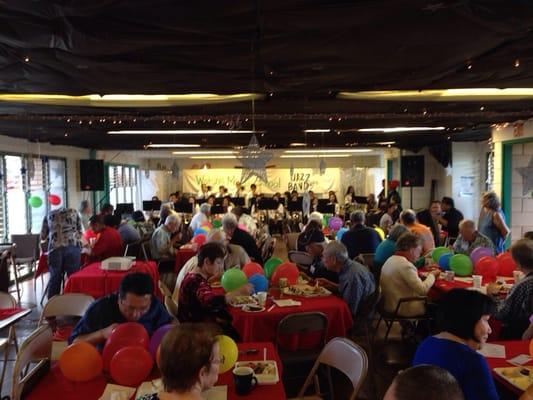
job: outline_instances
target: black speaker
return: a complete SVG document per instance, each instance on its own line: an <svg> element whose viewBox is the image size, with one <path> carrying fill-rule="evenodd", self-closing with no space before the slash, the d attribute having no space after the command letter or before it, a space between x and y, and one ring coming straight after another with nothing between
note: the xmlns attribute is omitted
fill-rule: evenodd
<svg viewBox="0 0 533 400"><path fill-rule="evenodd" d="M424 179L425 175L424 168L424 155L418 156L401 156L401 185L404 187L420 187L424 186Z"/></svg>
<svg viewBox="0 0 533 400"><path fill-rule="evenodd" d="M104 191L104 164L103 160L88 159L86 160L80 160L80 191Z"/></svg>

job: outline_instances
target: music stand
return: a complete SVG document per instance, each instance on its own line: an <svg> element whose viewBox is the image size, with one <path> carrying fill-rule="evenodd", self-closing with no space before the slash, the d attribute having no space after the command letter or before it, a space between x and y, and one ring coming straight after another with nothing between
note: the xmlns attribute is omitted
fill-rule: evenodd
<svg viewBox="0 0 533 400"><path fill-rule="evenodd" d="M329 204L321 205L323 204L318 204L317 207L317 211L323 214L335 214L335 205L333 204Z"/></svg>
<svg viewBox="0 0 533 400"><path fill-rule="evenodd" d="M222 206L220 205L213 205L210 210L210 213L214 215L215 214L224 214L224 211Z"/></svg>
<svg viewBox="0 0 533 400"><path fill-rule="evenodd" d="M241 206L241 207L245 205L245 198L243 197L231 197L231 202L236 206Z"/></svg>
<svg viewBox="0 0 533 400"><path fill-rule="evenodd" d="M160 210L162 203L161 201L143 201L143 211L156 211Z"/></svg>
<svg viewBox="0 0 533 400"><path fill-rule="evenodd" d="M133 214L134 210L134 204L132 203L118 203L115 208L114 215L119 217L122 218L124 214L125 215L131 216Z"/></svg>
<svg viewBox="0 0 533 400"><path fill-rule="evenodd" d="M365 196L354 196L356 203L361 204L367 204L368 202L367 197Z"/></svg>
<svg viewBox="0 0 533 400"><path fill-rule="evenodd" d="M193 212L193 204L188 202L178 202L174 203L174 211L181 213L192 214Z"/></svg>
<svg viewBox="0 0 533 400"><path fill-rule="evenodd" d="M259 201L257 206L259 210L277 210L279 206L279 201L276 200L271 198L264 198L260 200Z"/></svg>
<svg viewBox="0 0 533 400"><path fill-rule="evenodd" d="M217 205L222 205L223 201L223 197L217 197L219 198L215 198L215 200L214 204Z"/></svg>
<svg viewBox="0 0 533 400"><path fill-rule="evenodd" d="M302 212L303 210L302 205L302 201L289 201L287 207L289 212Z"/></svg>

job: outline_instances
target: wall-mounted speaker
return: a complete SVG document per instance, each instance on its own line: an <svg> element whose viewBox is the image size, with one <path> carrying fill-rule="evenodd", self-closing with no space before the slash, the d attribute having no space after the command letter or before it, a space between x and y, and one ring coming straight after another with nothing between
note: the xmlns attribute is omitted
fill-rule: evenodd
<svg viewBox="0 0 533 400"><path fill-rule="evenodd" d="M424 167L424 155L418 156L401 156L401 185L404 187L420 187L424 186L424 180L425 176Z"/></svg>
<svg viewBox="0 0 533 400"><path fill-rule="evenodd" d="M86 160L80 160L80 191L104 191L104 164L103 160L88 159Z"/></svg>

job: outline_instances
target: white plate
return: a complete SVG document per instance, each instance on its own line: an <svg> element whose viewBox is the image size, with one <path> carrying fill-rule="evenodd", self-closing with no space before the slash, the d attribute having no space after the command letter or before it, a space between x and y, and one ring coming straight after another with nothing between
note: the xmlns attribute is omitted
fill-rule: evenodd
<svg viewBox="0 0 533 400"><path fill-rule="evenodd" d="M248 305L246 305L242 307L242 310L245 312L253 313L257 313L261 312L265 310L265 307L261 307L260 309L254 310L250 310Z"/></svg>
<svg viewBox="0 0 533 400"><path fill-rule="evenodd" d="M276 384L279 380L279 376L276 362L273 360L265 360L267 361L260 360L256 361L255 359L250 361L238 361L235 365L235 367L250 367L254 369L253 364L262 364L266 363L272 365L273 369L271 374L255 374L256 377L259 385L267 385Z"/></svg>

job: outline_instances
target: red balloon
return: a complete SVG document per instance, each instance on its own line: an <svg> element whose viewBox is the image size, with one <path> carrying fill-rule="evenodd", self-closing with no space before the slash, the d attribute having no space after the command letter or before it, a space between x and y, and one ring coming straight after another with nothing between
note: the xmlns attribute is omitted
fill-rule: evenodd
<svg viewBox="0 0 533 400"><path fill-rule="evenodd" d="M494 282L498 274L499 267L498 262L494 257L484 256L477 261L475 265L474 274L483 276L484 281L490 282Z"/></svg>
<svg viewBox="0 0 533 400"><path fill-rule="evenodd" d="M248 278L255 274L259 274L264 275L264 271L262 267L257 263L253 262L249 262L243 266L242 270Z"/></svg>
<svg viewBox="0 0 533 400"><path fill-rule="evenodd" d="M509 277L513 276L513 271L517 269L516 265L510 253L506 252L501 254L496 257L497 261L498 261L499 267L498 275L502 276Z"/></svg>
<svg viewBox="0 0 533 400"><path fill-rule="evenodd" d="M61 199L59 196L52 194L51 193L48 197L50 204L56 206L61 204Z"/></svg>
<svg viewBox="0 0 533 400"><path fill-rule="evenodd" d="M135 322L130 322L121 324L115 328L107 340L104 347L102 355L104 364L104 371L110 371L110 364L113 357L118 351L125 347L132 346L136 346L148 349L150 340L147 332L143 325Z"/></svg>
<svg viewBox="0 0 533 400"><path fill-rule="evenodd" d="M151 355L145 348L138 346L127 346L118 351L112 358L110 366L110 373L113 380L120 385L135 387L139 386L149 375L153 366L153 361Z"/></svg>
<svg viewBox="0 0 533 400"><path fill-rule="evenodd" d="M294 264L289 262L285 262L277 267L274 272L271 279L272 284L277 285L280 278L287 278L288 284L293 285L297 283L299 275L298 267Z"/></svg>
<svg viewBox="0 0 533 400"><path fill-rule="evenodd" d="M198 246L199 247L203 245L206 241L206 235L204 234L199 234L195 236L194 236L192 240L192 242L197 244Z"/></svg>

